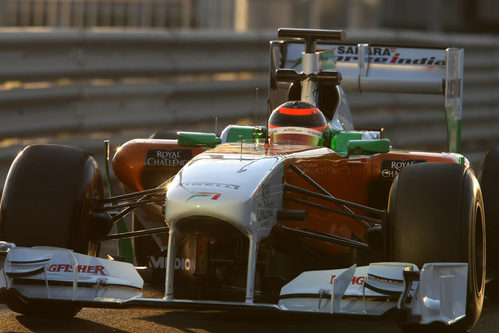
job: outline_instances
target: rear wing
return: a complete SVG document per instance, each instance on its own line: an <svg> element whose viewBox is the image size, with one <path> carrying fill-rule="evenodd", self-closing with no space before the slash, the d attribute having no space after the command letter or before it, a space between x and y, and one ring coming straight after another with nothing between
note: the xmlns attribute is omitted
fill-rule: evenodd
<svg viewBox="0 0 499 333"><path fill-rule="evenodd" d="M464 50L456 48L439 49L429 48L416 48L389 46L371 46L367 44L337 44L318 41L316 49L319 54L319 70L335 70L341 73L341 87L346 91L430 94L444 95L444 108L446 116L449 152L461 152L461 137L463 74ZM302 71L301 62L304 43L296 40L271 41L270 87L269 96L272 109L287 101L290 82L276 82L275 71L280 68L295 69L298 73Z"/></svg>

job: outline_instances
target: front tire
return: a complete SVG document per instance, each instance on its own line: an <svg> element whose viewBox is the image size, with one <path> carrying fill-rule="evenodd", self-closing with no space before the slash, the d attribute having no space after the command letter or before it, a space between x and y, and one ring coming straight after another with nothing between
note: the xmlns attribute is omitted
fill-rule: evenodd
<svg viewBox="0 0 499 333"><path fill-rule="evenodd" d="M103 185L97 163L90 153L77 148L55 145L33 145L26 148L15 158L7 176L0 205L0 239L14 243L18 246L44 246L59 247L94 256L98 255L101 233L105 228L97 222L93 214L99 201L103 196ZM40 314L49 315L72 316L81 308L73 306L50 306L46 304L30 303L23 299L13 296L7 303L8 307L17 312L29 315Z"/></svg>
<svg viewBox="0 0 499 333"><path fill-rule="evenodd" d="M470 330L478 320L483 306L485 279L485 222L482 195L478 181L471 170L459 164L437 163L423 163L409 166L403 169L392 185L389 202L389 238L388 253L391 260L414 263L420 267L429 262L464 262L468 264L468 279L466 317L450 327L438 324L425 326L403 326L403 330L423 332L438 327L438 331L465 332Z"/></svg>

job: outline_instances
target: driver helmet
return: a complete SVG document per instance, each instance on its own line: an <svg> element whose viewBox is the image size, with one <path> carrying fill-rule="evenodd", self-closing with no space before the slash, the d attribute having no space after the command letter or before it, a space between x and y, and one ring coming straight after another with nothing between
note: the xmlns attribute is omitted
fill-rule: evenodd
<svg viewBox="0 0 499 333"><path fill-rule="evenodd" d="M268 130L271 144L286 144L301 145L318 146L322 145L329 126L322 112L316 107L308 103L300 101L289 101L277 107L272 113L269 118L268 125Z"/></svg>

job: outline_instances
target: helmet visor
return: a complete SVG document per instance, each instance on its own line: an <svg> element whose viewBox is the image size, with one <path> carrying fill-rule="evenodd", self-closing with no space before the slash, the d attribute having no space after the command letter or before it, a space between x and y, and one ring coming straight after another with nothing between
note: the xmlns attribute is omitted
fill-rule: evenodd
<svg viewBox="0 0 499 333"><path fill-rule="evenodd" d="M322 137L322 131L318 130L300 127L273 127L269 128L270 141L275 144L288 144L299 145L318 146L320 141Z"/></svg>

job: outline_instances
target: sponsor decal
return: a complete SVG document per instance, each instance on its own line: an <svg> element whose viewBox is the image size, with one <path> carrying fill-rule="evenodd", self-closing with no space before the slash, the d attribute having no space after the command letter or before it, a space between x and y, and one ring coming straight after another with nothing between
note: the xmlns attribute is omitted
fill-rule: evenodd
<svg viewBox="0 0 499 333"><path fill-rule="evenodd" d="M260 221L266 220L274 215L273 203L271 200L270 190L270 186L269 183L262 183L258 189L257 188L257 192L260 192L261 198L261 199L258 203L257 220Z"/></svg>
<svg viewBox="0 0 499 333"><path fill-rule="evenodd" d="M426 161L422 159L418 159L412 160L408 159L406 160L383 160L382 163L381 168L381 172L380 174L381 178L392 178L396 177L401 169L406 166L418 163L426 162Z"/></svg>
<svg viewBox="0 0 499 333"><path fill-rule="evenodd" d="M196 268L196 261L195 259L183 258L176 258L175 261L175 270L182 270L194 272ZM149 267L158 269L159 268L163 269L166 268L166 257L162 256L158 257L153 256L149 256L148 268Z"/></svg>
<svg viewBox="0 0 499 333"><path fill-rule="evenodd" d="M388 47L368 47L368 62L376 64L411 65L418 65L431 67L434 66L445 66L445 54L441 52L423 51L411 49ZM358 63L358 46L341 45L333 47L326 51L321 52L321 69L334 69L336 66L336 62L351 63ZM303 62L300 56L291 67L296 68Z"/></svg>
<svg viewBox="0 0 499 333"><path fill-rule="evenodd" d="M275 127L277 128L273 128L269 129L269 133L270 135L281 134L299 134L315 136L315 137L320 138L322 137L322 132L319 130L311 129L307 128L293 127Z"/></svg>
<svg viewBox="0 0 499 333"><path fill-rule="evenodd" d="M210 197L212 201L213 200L218 200L221 196L222 195L221 193L211 192L197 192L197 193L190 196L186 201L188 201L194 198L199 197Z"/></svg>
<svg viewBox="0 0 499 333"><path fill-rule="evenodd" d="M98 275L107 275L104 271L105 266L97 265L78 265L77 267L77 271L78 273L82 273ZM72 265L68 264L53 264L49 266L48 271L51 272L67 272L72 273L73 269Z"/></svg>
<svg viewBox="0 0 499 333"><path fill-rule="evenodd" d="M354 285L363 285L366 278L365 276L353 276L352 281L351 279L351 284ZM334 283L333 282L333 279L338 275L332 275L330 280L330 284Z"/></svg>
<svg viewBox="0 0 499 333"><path fill-rule="evenodd" d="M146 156L145 165L148 167L183 167L186 163L192 159L192 151L183 149L181 150L148 150Z"/></svg>
<svg viewBox="0 0 499 333"><path fill-rule="evenodd" d="M238 190L240 187L240 185L232 184L217 183L205 182L188 182L186 183L182 183L183 186L198 186L211 187L215 187L229 189Z"/></svg>
<svg viewBox="0 0 499 333"><path fill-rule="evenodd" d="M439 58L435 56L420 56L413 54L409 51L405 54L397 48L383 47L369 47L369 63L389 64L412 65L439 66L445 66L445 58ZM336 50L336 60L339 62L358 62L358 46L338 46Z"/></svg>
<svg viewBox="0 0 499 333"><path fill-rule="evenodd" d="M301 169L307 174L312 175L336 176L335 175L347 176L351 174L351 169L348 164L338 163L334 164L334 165L314 163L311 163Z"/></svg>

